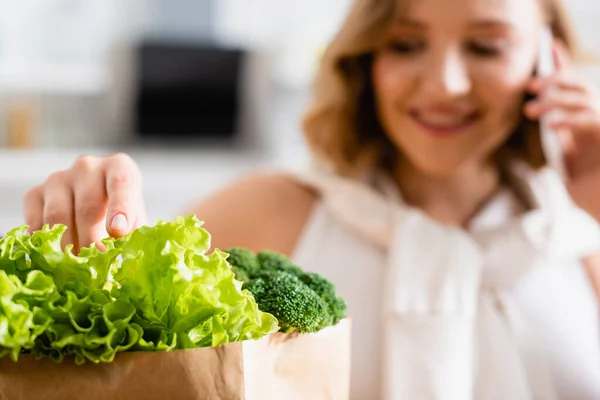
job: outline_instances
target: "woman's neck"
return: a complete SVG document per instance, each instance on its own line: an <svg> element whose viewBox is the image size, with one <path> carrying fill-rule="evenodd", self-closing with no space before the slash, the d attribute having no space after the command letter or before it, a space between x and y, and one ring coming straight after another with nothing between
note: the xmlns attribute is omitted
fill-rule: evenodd
<svg viewBox="0 0 600 400"><path fill-rule="evenodd" d="M418 170L407 163L403 163L397 170L396 177L406 203L422 210L431 217L445 224L466 226L471 220L499 189L500 185L500 173L495 166L470 165L451 176L432 176Z"/></svg>

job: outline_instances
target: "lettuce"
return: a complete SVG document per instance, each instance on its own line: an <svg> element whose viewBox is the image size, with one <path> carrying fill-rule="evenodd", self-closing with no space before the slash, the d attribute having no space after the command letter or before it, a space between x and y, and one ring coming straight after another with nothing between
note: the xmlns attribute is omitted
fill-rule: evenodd
<svg viewBox="0 0 600 400"><path fill-rule="evenodd" d="M51 278L38 271L31 271L23 282L14 275L8 275L5 270L0 270L0 357L8 354L15 362L22 349L32 349L36 339L50 327L52 320L44 308L45 303L50 299L58 297L55 286Z"/></svg>
<svg viewBox="0 0 600 400"><path fill-rule="evenodd" d="M242 282L237 281L226 259L227 254L216 250L210 254L206 254L210 246L210 237L195 217L187 217L168 223L160 222L152 227L142 227L114 243L114 251L122 257L114 275L113 297L127 301L139 311L138 318L146 326L167 334L167 342L157 338L156 332L150 337L144 336L146 347L170 345L176 339L177 348L191 348L201 346L214 346L235 341L259 338L277 329L277 322L273 316L260 311L253 297L248 291L242 290Z"/></svg>
<svg viewBox="0 0 600 400"><path fill-rule="evenodd" d="M67 356L74 356L76 362L111 362L120 351L163 351L221 345L227 343L258 338L278 330L277 320L271 315L260 311L252 295L235 279L224 253L216 250L209 255L210 235L193 215L170 222L158 222L155 226L139 228L123 238L103 240L106 251L101 251L93 245L74 256L70 245L63 252L60 243L66 227L58 225L29 234L25 225L12 230L0 241L0 357L8 355L16 361L21 353L31 353L39 357L47 356L60 363Z"/></svg>

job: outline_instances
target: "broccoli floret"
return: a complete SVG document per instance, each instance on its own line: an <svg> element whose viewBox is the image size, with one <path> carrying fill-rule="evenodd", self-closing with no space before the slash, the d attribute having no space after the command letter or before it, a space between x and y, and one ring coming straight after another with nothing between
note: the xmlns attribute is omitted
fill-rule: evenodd
<svg viewBox="0 0 600 400"><path fill-rule="evenodd" d="M334 284L321 275L314 273L304 273L299 279L304 283L322 298L329 306L329 312L332 318L331 322L327 325L336 325L341 319L345 318L347 306L344 300L336 295L336 290Z"/></svg>
<svg viewBox="0 0 600 400"><path fill-rule="evenodd" d="M245 248L235 247L225 251L229 254L227 261L231 266L237 280L245 282L249 281L259 268L259 263L256 255L251 251Z"/></svg>
<svg viewBox="0 0 600 400"><path fill-rule="evenodd" d="M335 325L345 317L346 307L344 300L336 296L335 286L329 281L320 275L312 273L306 273L288 258L282 254L272 251L263 251L256 254L245 248L236 247L225 251L230 254L227 259L237 279L244 282L243 288L249 290L255 298L261 311L270 313L278 319L282 331L287 332L296 329L302 333L314 332L331 325Z"/></svg>
<svg viewBox="0 0 600 400"><path fill-rule="evenodd" d="M295 276L283 271L263 271L248 283L244 284L244 288L250 291L256 300L260 310L274 315L278 320L282 332L289 332L295 329L301 333L308 333L318 331L330 323L331 317L328 304L316 293Z"/></svg>
<svg viewBox="0 0 600 400"><path fill-rule="evenodd" d="M262 251L257 254L258 262L261 270L265 270L284 271L289 273L299 278L304 273L301 268L295 265L290 259L283 255L272 251Z"/></svg>

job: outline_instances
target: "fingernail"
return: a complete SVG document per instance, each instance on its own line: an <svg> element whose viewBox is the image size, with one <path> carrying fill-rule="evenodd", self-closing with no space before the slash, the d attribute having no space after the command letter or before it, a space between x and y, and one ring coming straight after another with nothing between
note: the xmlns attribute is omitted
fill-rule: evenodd
<svg viewBox="0 0 600 400"><path fill-rule="evenodd" d="M128 223L126 218L125 215L121 214L117 214L115 215L114 215L111 221L111 228L115 229L116 230L123 231L127 230L128 226Z"/></svg>

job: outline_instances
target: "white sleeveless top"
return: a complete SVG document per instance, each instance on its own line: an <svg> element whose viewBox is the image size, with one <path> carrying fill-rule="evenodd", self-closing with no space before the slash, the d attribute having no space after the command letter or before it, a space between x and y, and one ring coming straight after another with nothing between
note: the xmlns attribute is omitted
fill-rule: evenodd
<svg viewBox="0 0 600 400"><path fill-rule="evenodd" d="M485 208L466 231L437 223L419 211L406 206L389 185L380 191L361 183L326 174L302 173L293 176L320 191L321 198L308 221L292 258L306 269L323 274L335 283L339 292L348 301L348 312L353 321L351 398L359 400L390 399L495 399L502 400L549 399L600 399L600 328L597 302L591 285L581 264L581 258L600 250L600 231L595 221L572 204L560 180L550 171L535 172L517 164L512 172L525 194L537 207L525 213L511 190L503 191Z"/></svg>

